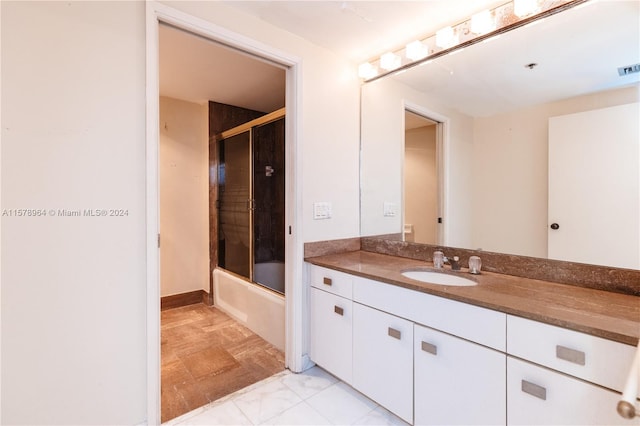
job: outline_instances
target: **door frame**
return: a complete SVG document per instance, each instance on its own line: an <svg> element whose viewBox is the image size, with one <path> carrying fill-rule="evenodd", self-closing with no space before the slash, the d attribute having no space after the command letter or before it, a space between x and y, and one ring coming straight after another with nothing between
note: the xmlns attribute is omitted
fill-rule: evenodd
<svg viewBox="0 0 640 426"><path fill-rule="evenodd" d="M147 355L147 424L160 424L160 298L159 201L159 45L158 30L160 23L165 23L279 64L286 68L286 98L287 118L285 125L285 137L287 141L287 149L285 154L286 170L286 181L285 222L287 227L285 253L285 329L285 366L293 371L300 372L306 365L304 343L307 331L303 326L303 313L305 302L302 286L294 284L302 282L303 262L303 242L297 225L302 217L302 208L298 190L301 174L301 154L298 143L298 131L301 121L301 115L299 111L302 63L300 58L210 22L154 1L147 1L146 6L146 223Z"/></svg>

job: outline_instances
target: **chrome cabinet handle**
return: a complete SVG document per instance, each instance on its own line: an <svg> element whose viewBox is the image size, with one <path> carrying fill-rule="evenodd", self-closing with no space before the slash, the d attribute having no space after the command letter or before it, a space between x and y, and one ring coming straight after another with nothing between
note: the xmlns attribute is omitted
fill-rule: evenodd
<svg viewBox="0 0 640 426"><path fill-rule="evenodd" d="M334 307L334 312L339 315L342 316L344 315L344 310L343 308L336 305Z"/></svg>
<svg viewBox="0 0 640 426"><path fill-rule="evenodd" d="M399 340L401 340L401 331L398 330L390 327L388 329L388 334L389 336Z"/></svg>
<svg viewBox="0 0 640 426"><path fill-rule="evenodd" d="M429 342L422 341L421 344L421 349L424 351L434 355L437 355L437 346L433 344L427 343Z"/></svg>
<svg viewBox="0 0 640 426"><path fill-rule="evenodd" d="M556 349L556 357L563 360L580 365L584 366L586 361L586 357L585 352L580 351L562 346L557 344Z"/></svg>
<svg viewBox="0 0 640 426"><path fill-rule="evenodd" d="M543 400L546 400L546 388L525 380L521 380L521 390L526 393Z"/></svg>
<svg viewBox="0 0 640 426"><path fill-rule="evenodd" d="M332 279L327 277L324 277L323 279L323 283L326 285L331 286L332 284Z"/></svg>

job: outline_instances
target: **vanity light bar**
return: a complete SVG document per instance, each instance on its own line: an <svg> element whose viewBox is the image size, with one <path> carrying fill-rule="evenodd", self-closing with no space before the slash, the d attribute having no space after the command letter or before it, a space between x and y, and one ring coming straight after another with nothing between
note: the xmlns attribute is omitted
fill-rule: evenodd
<svg viewBox="0 0 640 426"><path fill-rule="evenodd" d="M470 31L475 34L482 35L490 33L496 29L496 23L493 15L490 10L485 10L472 16L470 20Z"/></svg>
<svg viewBox="0 0 640 426"><path fill-rule="evenodd" d="M404 47L394 51L386 53L379 58L359 65L358 76L365 81L371 81L394 72L403 70L458 50L508 31L563 11L592 0L512 0L491 10L485 10L456 25L445 27L429 37L411 42Z"/></svg>
<svg viewBox="0 0 640 426"><path fill-rule="evenodd" d="M380 67L385 70L393 70L397 68L401 65L401 57L392 52L387 52L380 57Z"/></svg>

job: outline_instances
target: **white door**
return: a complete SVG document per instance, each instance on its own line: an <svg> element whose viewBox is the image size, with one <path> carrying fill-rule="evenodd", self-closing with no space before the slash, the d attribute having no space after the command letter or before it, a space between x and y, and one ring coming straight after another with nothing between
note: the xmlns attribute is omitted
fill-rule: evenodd
<svg viewBox="0 0 640 426"><path fill-rule="evenodd" d="M310 356L313 361L348 384L352 383L352 301L348 299L311 287L310 302Z"/></svg>
<svg viewBox="0 0 640 426"><path fill-rule="evenodd" d="M640 269L640 133L639 129L640 103L619 106L549 118L549 182L548 229L548 258L636 269Z"/></svg>
<svg viewBox="0 0 640 426"><path fill-rule="evenodd" d="M353 387L409 423L413 423L413 323L386 313L357 303L353 303Z"/></svg>
<svg viewBox="0 0 640 426"><path fill-rule="evenodd" d="M414 386L415 398L414 419L416 425L504 425L506 421L506 354L430 328L414 325Z"/></svg>

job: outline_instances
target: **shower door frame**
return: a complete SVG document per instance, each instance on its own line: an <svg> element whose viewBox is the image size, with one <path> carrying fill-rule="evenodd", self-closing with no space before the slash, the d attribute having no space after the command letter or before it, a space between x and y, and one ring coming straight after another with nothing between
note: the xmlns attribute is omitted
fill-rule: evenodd
<svg viewBox="0 0 640 426"><path fill-rule="evenodd" d="M249 223L248 227L249 239L249 275L248 277L218 265L220 253L216 261L216 266L225 271L247 280L253 284L257 284L265 288L280 294L266 285L255 282L254 270L255 264L255 240L254 219L255 213L254 182L254 128L272 123L284 118L286 127L286 108L284 107L279 109L225 131L215 136L216 148L219 157L219 143L222 141L244 133L249 131L249 164L248 168L249 180L249 198L247 202L249 213ZM221 229L220 222L220 210L217 215L218 237L218 242ZM218 189L217 197L217 201L220 202L220 194ZM218 168L217 173L219 177L220 162L218 161ZM213 293L213 287L209 290ZM285 137L285 147L287 142ZM285 268L287 262L285 258ZM281 232L285 233L284 228ZM283 295L286 295L286 288L285 291ZM286 188L286 179L285 181L285 190Z"/></svg>
<svg viewBox="0 0 640 426"><path fill-rule="evenodd" d="M286 265L285 293L285 321L286 327L285 364L291 371L300 372L311 365L307 353L308 331L308 319L306 314L307 290L298 283L303 283L303 238L297 227L302 221L302 204L298 189L302 174L302 157L298 142L298 131L301 127L302 122L299 110L301 104L302 58L192 15L155 1L146 1L146 17L145 57L146 65L146 194L146 255L147 379L147 424L160 424L160 302L159 269L160 263L159 240L159 36L159 24L165 23L214 41L219 42L280 65L286 68L286 95L287 119L285 125L285 137L287 148L285 156L287 181L285 203L286 245L285 252Z"/></svg>

